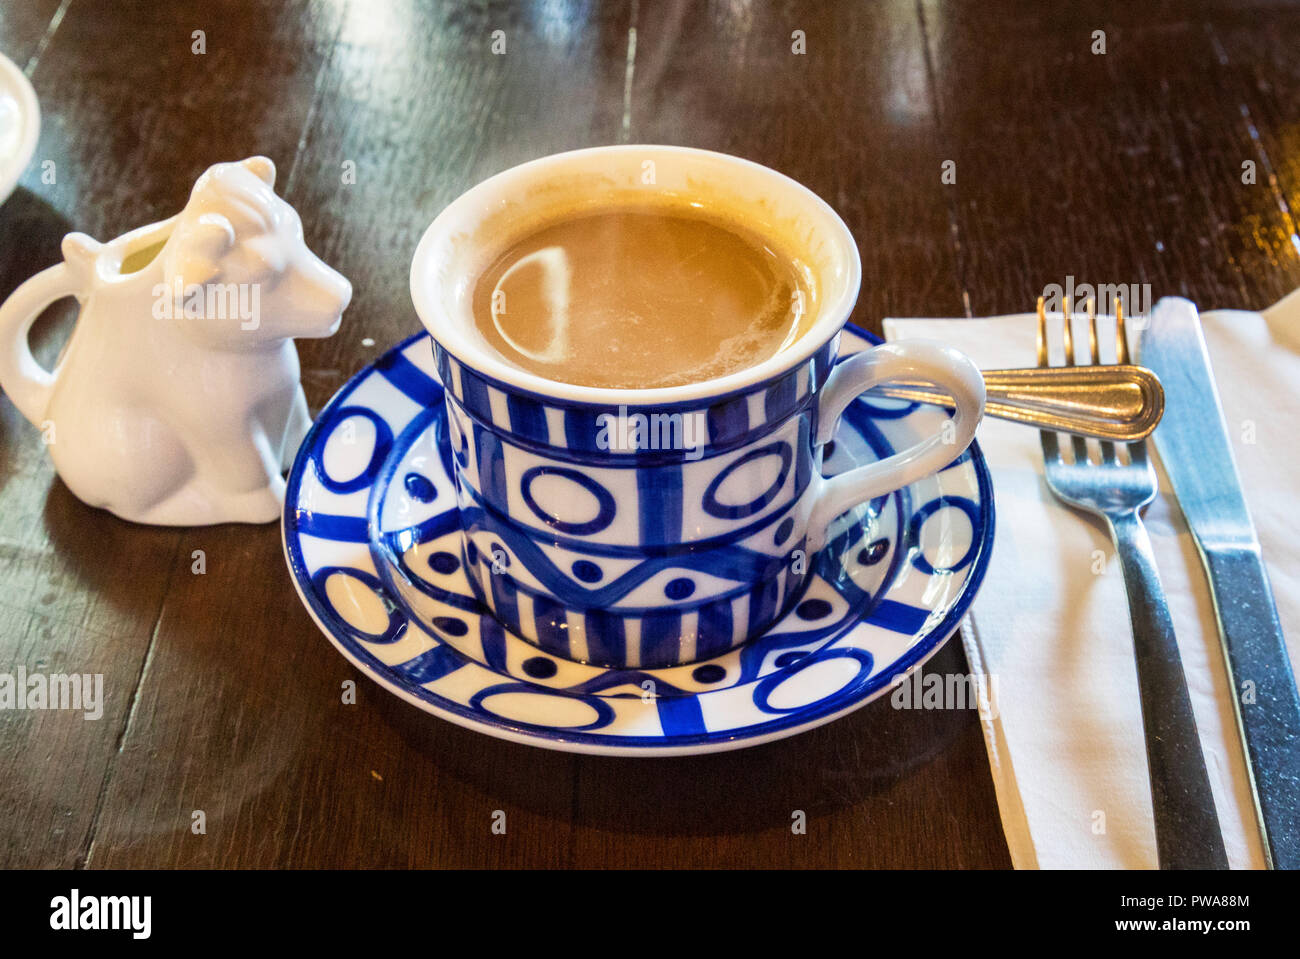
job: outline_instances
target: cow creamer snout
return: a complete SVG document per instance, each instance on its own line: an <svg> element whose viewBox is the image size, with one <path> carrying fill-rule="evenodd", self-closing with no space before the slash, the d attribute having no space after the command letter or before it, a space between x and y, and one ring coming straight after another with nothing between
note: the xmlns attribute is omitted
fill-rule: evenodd
<svg viewBox="0 0 1300 959"><path fill-rule="evenodd" d="M349 305L352 295L352 288L349 281L307 250L306 255L290 270L283 296L277 295L277 301L286 301L293 315L290 324L293 336L312 337L325 337L336 331L343 311Z"/></svg>

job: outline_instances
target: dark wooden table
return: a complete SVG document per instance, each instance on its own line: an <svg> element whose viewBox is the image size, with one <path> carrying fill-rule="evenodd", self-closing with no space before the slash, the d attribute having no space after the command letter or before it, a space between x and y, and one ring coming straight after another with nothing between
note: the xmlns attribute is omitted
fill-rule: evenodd
<svg viewBox="0 0 1300 959"><path fill-rule="evenodd" d="M1215 307L1263 307L1300 283L1292 203L1300 194L1300 7L1280 2L1049 4L1028 0L912 0L803 4L649 2L426 3L374 0L268 2L29 0L0 6L0 49L27 70L42 102L43 129L33 165L0 213L0 296L59 257L59 239L73 228L106 239L179 210L193 181L211 162L264 153L279 165L278 189L302 214L310 246L352 280L356 294L336 337L300 343L306 391L315 410L357 369L417 326L406 285L415 240L444 204L485 176L548 152L619 141L687 144L739 154L787 173L826 197L859 237L865 275L856 321L877 331L884 315L976 315L1027 309L1050 282L1141 283ZM550 753L489 739L421 714L358 676L316 630L288 581L277 527L143 528L81 505L54 476L37 432L0 399L0 670L104 673L108 704L97 723L66 712L0 712L0 866L113 867L178 866L844 866L1003 867L1009 864L979 728L970 711L893 711L885 700L803 736L744 752L687 760L615 760ZM51 362L74 317L66 303L43 318L34 337L41 359ZM960 645L952 642L929 669L966 672ZM358 704L342 703L344 681L358 680ZM806 811L807 834L791 833L792 811ZM496 810L506 812L506 835L491 831ZM495 30L505 31L505 55L491 52ZM202 549L207 572L193 574L192 553Z"/></svg>

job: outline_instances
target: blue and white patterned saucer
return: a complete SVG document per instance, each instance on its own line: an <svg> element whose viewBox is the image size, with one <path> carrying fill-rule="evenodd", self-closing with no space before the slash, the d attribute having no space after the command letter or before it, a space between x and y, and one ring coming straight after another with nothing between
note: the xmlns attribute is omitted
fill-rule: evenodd
<svg viewBox="0 0 1300 959"><path fill-rule="evenodd" d="M382 686L424 710L471 729L533 746L593 754L664 756L716 752L773 741L823 724L865 705L938 650L957 627L980 584L993 542L993 499L988 471L976 444L945 470L839 518L822 553L809 559L815 574L794 609L761 637L714 659L663 669L609 669L558 658L508 633L476 600L463 570L460 529L444 405L427 334L419 334L401 343L346 384L320 414L299 452L288 482L283 527L284 547L296 588L320 628L345 657ZM836 474L937 432L944 411L891 401L859 399L849 407L825 456L824 473ZM850 326L843 335L841 357L879 341Z"/></svg>

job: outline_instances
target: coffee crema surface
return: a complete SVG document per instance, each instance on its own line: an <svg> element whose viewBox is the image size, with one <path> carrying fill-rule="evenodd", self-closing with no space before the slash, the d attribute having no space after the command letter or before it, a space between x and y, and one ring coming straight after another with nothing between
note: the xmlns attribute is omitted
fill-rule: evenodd
<svg viewBox="0 0 1300 959"><path fill-rule="evenodd" d="M688 209L613 207L554 221L531 232L491 259L473 287L473 314L479 335L510 364L552 380L583 386L623 389L668 387L711 380L761 363L794 341L809 326L817 300L808 269L745 228Z"/></svg>

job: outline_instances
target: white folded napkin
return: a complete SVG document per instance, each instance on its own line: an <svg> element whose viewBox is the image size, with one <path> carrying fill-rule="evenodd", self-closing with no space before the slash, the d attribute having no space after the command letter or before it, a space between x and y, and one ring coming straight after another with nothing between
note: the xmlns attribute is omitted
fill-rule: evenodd
<svg viewBox="0 0 1300 959"><path fill-rule="evenodd" d="M1125 592L1111 541L1102 525L1056 501L1045 485L1039 436L1034 429L986 418L977 435L993 474L997 515L995 543L988 574L961 633L972 670L996 677L997 706L981 719L1012 863L1018 868L1154 868L1157 862L1141 716ZM1300 290L1264 312L1218 311L1201 315L1234 452L1273 587L1293 666L1300 662L1300 448L1294 432L1300 415L1300 301ZM1168 478L1158 466L1160 494L1144 514L1175 628L1230 862L1234 868L1263 868L1264 858L1254 818L1209 592L1192 538L1176 505ZM888 339L937 338L967 353L983 368L1024 367L1036 363L1036 317L1027 314L983 319L885 319Z"/></svg>

